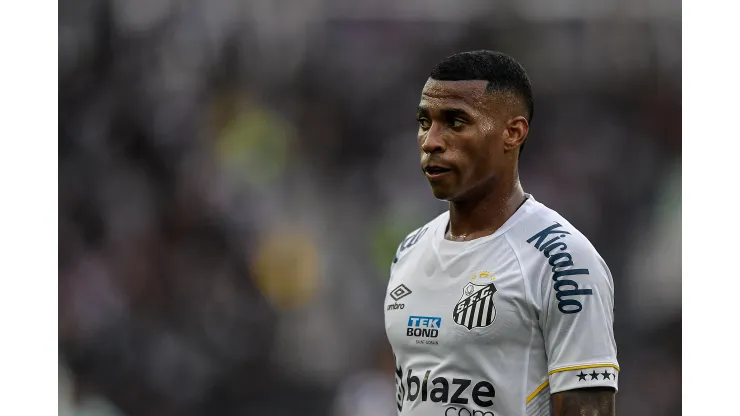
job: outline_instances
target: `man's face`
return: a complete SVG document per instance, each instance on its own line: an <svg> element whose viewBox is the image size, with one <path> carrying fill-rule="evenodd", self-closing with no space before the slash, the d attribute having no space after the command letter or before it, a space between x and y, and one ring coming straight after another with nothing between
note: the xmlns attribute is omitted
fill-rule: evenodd
<svg viewBox="0 0 740 416"><path fill-rule="evenodd" d="M417 116L419 122L418 141L421 157L421 166L431 186L434 195L437 199L452 201L461 200L487 190L493 185L504 164L504 144L502 138L506 128L506 113L499 108L500 104L491 92L486 92L487 81L440 81L429 79L424 86Z"/></svg>

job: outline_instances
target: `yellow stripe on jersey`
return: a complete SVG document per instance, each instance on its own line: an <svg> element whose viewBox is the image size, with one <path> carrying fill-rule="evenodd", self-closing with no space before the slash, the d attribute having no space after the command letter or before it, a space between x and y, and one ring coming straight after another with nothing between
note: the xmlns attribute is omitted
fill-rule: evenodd
<svg viewBox="0 0 740 416"><path fill-rule="evenodd" d="M526 402L527 404L537 396L544 388L548 386L549 382L549 380L547 380L544 382L539 386L526 398Z"/></svg>
<svg viewBox="0 0 740 416"><path fill-rule="evenodd" d="M587 365L573 366L556 369L550 371L547 375L552 375L556 373L575 370L598 368L608 367L613 368L618 371L621 369L616 365L612 364L593 364L591 365Z"/></svg>

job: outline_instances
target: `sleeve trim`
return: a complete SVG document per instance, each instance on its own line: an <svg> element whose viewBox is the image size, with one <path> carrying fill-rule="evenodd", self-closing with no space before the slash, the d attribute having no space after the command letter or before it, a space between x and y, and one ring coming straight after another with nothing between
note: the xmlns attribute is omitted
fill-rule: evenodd
<svg viewBox="0 0 740 416"><path fill-rule="evenodd" d="M556 373L568 371L587 369L609 367L613 368L617 371L621 371L618 365L612 364L607 364L601 363L603 364L594 364L586 365L572 366L555 369L551 370L547 375L552 375Z"/></svg>
<svg viewBox="0 0 740 416"><path fill-rule="evenodd" d="M549 385L549 380L545 380L542 384L535 389L528 397L527 395L526 402L527 404L532 400L545 388Z"/></svg>

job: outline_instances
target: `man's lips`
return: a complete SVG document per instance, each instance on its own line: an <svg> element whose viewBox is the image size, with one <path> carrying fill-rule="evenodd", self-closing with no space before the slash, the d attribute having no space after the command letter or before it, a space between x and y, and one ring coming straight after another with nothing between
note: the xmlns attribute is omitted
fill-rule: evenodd
<svg viewBox="0 0 740 416"><path fill-rule="evenodd" d="M424 171L426 175L429 179L435 179L440 177L452 171L452 169L446 167L435 165L425 167Z"/></svg>

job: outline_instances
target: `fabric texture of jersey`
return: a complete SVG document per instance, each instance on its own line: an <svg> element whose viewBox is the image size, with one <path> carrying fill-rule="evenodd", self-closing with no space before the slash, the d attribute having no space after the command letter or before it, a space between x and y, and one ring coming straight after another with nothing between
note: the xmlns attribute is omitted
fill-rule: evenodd
<svg viewBox="0 0 740 416"><path fill-rule="evenodd" d="M560 215L527 195L527 200L505 224L492 235L465 242L453 242L444 238L449 219L448 211L412 233L400 244L393 262L385 303L385 327L396 361L396 398L399 415L450 416L538 416L551 414L550 394L585 387L617 387L619 370L613 328L613 281L608 267L588 240Z"/></svg>

